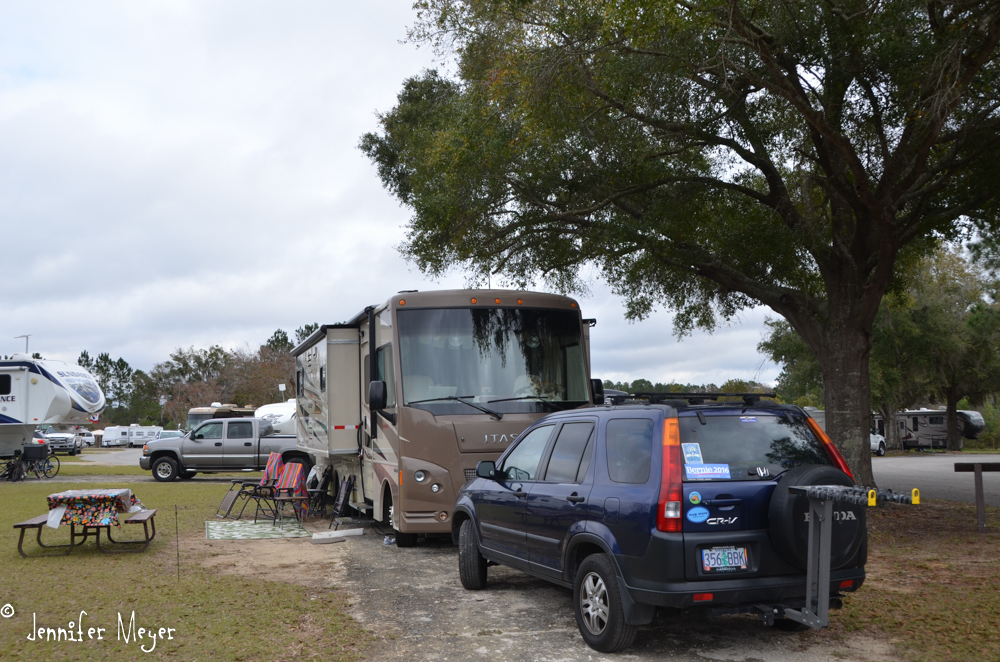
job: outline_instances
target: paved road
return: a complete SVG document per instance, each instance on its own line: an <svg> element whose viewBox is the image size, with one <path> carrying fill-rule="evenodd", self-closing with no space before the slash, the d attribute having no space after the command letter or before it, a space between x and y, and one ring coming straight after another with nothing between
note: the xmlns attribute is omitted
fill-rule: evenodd
<svg viewBox="0 0 1000 662"><path fill-rule="evenodd" d="M126 449L121 450L95 451L87 451L79 456L82 461L86 461L122 465L139 466L139 459L142 455L142 448Z"/></svg>
<svg viewBox="0 0 1000 662"><path fill-rule="evenodd" d="M899 491L908 491L915 487L919 489L923 498L938 499L974 503L974 479L972 473L954 473L955 462L1000 462L1000 454L911 454L905 456L889 457L872 457L873 472L879 488L887 488ZM987 505L1000 506L1000 472L983 474L984 495Z"/></svg>

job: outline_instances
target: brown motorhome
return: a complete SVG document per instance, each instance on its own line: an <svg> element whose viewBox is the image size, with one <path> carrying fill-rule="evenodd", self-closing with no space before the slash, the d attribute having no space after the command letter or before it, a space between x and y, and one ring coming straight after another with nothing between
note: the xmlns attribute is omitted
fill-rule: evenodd
<svg viewBox="0 0 1000 662"><path fill-rule="evenodd" d="M369 307L346 323L323 325L291 352L296 358L297 446L309 452L320 466L331 466L335 483L354 476L351 505L393 526L399 547L415 544L417 534L450 533L450 513L459 489L474 473L479 460L494 460L530 424L546 413L590 405L600 387L590 382L589 321L582 319L578 303L567 297L542 293L502 290L453 290L425 292L402 292L381 305Z"/></svg>

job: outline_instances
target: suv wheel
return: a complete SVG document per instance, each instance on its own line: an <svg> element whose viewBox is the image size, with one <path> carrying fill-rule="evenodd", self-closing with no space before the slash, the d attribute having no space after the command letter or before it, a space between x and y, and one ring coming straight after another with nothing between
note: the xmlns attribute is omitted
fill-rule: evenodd
<svg viewBox="0 0 1000 662"><path fill-rule="evenodd" d="M605 554L592 554L583 561L578 570L574 584L574 609L579 630L586 644L599 652L610 653L620 651L631 645L637 633L637 627L626 624L616 572L611 561Z"/></svg>
<svg viewBox="0 0 1000 662"><path fill-rule="evenodd" d="M471 590L480 590L486 587L487 581L487 562L480 552L476 538L474 525L471 519L466 519L461 526L459 536L459 566L461 582L464 588Z"/></svg>
<svg viewBox="0 0 1000 662"><path fill-rule="evenodd" d="M176 461L168 457L162 457L154 461L152 468L151 466L154 479L160 482L169 482L175 480L178 476L178 465Z"/></svg>

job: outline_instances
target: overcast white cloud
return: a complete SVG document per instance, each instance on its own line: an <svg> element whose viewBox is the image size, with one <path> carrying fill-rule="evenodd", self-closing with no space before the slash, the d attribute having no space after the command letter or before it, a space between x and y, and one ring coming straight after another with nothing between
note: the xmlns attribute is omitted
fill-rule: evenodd
<svg viewBox="0 0 1000 662"><path fill-rule="evenodd" d="M278 326L290 331L304 323L340 321L399 290L462 286L461 273L435 283L421 276L396 253L408 215L382 188L372 166L355 147L361 134L376 128L375 111L391 108L403 79L433 65L429 50L399 43L413 18L409 0L371 3L321 2L6 3L0 9L0 209L6 278L0 296L0 354L24 350L16 335L31 333L31 349L48 357L74 360L82 349L119 356L146 370L178 346L261 344ZM625 323L621 304L598 282L581 302L585 315L600 319L592 338L594 374L603 378L720 383L731 376L774 380L777 370L756 354L764 312L752 310L738 324L677 342L671 335L670 315L661 312L638 324Z"/></svg>

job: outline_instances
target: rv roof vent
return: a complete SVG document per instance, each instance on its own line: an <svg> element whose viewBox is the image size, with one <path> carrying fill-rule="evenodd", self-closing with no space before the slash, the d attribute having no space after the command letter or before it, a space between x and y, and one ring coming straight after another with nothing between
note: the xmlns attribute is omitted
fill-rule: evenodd
<svg viewBox="0 0 1000 662"><path fill-rule="evenodd" d="M222 405L222 404L218 402L214 402L209 406L214 407L221 407Z"/></svg>

